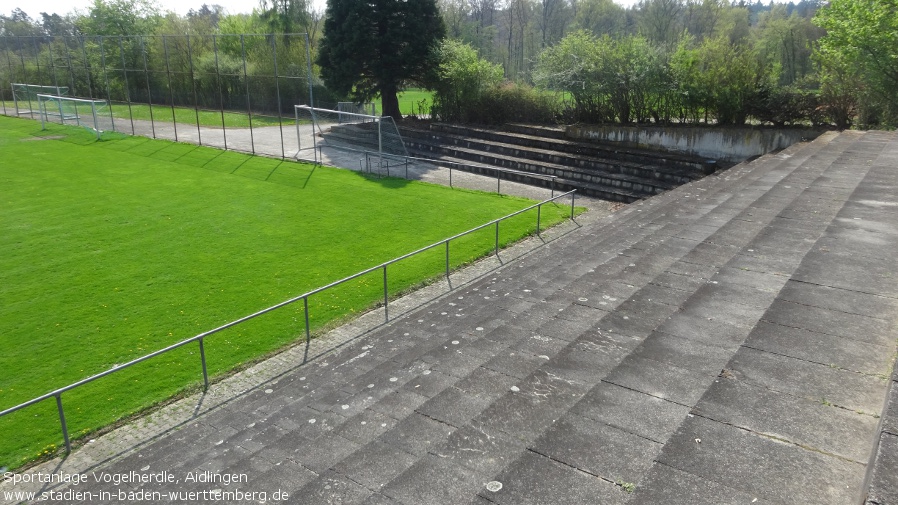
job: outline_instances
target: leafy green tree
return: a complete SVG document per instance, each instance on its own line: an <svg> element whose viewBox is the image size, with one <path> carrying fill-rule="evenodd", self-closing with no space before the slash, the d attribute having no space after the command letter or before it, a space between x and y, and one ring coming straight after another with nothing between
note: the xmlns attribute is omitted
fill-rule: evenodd
<svg viewBox="0 0 898 505"><path fill-rule="evenodd" d="M309 3L305 0L261 0L261 10L260 18L266 25L268 33L279 34L291 34L307 32L311 21L311 15L309 11ZM290 37L285 37L284 42L289 45Z"/></svg>
<svg viewBox="0 0 898 505"><path fill-rule="evenodd" d="M123 36L146 35L154 33L161 20L160 10L157 4L151 0L94 0L86 16L81 17L77 22L78 30L87 35L119 35Z"/></svg>
<svg viewBox="0 0 898 505"><path fill-rule="evenodd" d="M619 35L625 33L627 26L627 18L625 9L611 0L580 0L577 4L576 12L573 23L575 29L587 30L598 36L605 35Z"/></svg>
<svg viewBox="0 0 898 505"><path fill-rule="evenodd" d="M672 59L672 70L689 111L687 115L694 121L703 113L705 122L713 118L719 124L745 124L754 101L767 79L764 69L752 48L744 44L733 44L726 36L719 36L712 39L707 39L694 48L690 48L688 43L681 43Z"/></svg>
<svg viewBox="0 0 898 505"><path fill-rule="evenodd" d="M617 121L625 124L634 121L645 122L651 117L659 120L669 118L664 102L670 89L670 80L665 59L662 52L641 36L628 36L617 39L608 36L596 37L585 31L578 31L568 35L558 44L542 53L537 64L536 81L552 89L566 91L573 96L576 107L575 118L582 121Z"/></svg>
<svg viewBox="0 0 898 505"><path fill-rule="evenodd" d="M433 112L443 120L452 121L470 121L473 110L477 105L482 95L489 90L498 87L503 81L503 71L500 66L489 62L479 57L476 51L469 45L453 40L445 40L440 47L439 81L435 87Z"/></svg>
<svg viewBox="0 0 898 505"><path fill-rule="evenodd" d="M826 30L827 34L820 39L817 57L823 68L823 72L830 75L824 78L824 82L846 81L840 77L844 73L859 75L862 88L856 97L862 110L869 111L866 122L887 124L893 126L898 125L898 0L832 0L827 6L819 10L813 21Z"/></svg>
<svg viewBox="0 0 898 505"><path fill-rule="evenodd" d="M55 13L51 14L42 11L41 16L41 26L45 34L52 36L73 36L78 34L75 26L73 15L61 16Z"/></svg>
<svg viewBox="0 0 898 505"><path fill-rule="evenodd" d="M10 16L0 15L0 36L37 36L41 35L41 30L31 17L20 8L16 8L11 12Z"/></svg>
<svg viewBox="0 0 898 505"><path fill-rule="evenodd" d="M684 23L686 31L698 40L713 36L718 28L723 11L727 8L725 0L687 0L685 6Z"/></svg>
<svg viewBox="0 0 898 505"><path fill-rule="evenodd" d="M639 31L646 38L660 44L669 45L675 44L681 31L683 14L685 6L682 0L642 0L639 5L640 9L639 20Z"/></svg>
<svg viewBox="0 0 898 505"><path fill-rule="evenodd" d="M566 36L557 44L543 51L538 58L534 78L537 84L550 89L570 93L574 104L573 119L578 121L597 122L610 121L612 114L600 75L602 53L607 51L601 45L610 43L610 39L607 35L599 38L584 30L578 30Z"/></svg>
<svg viewBox="0 0 898 505"><path fill-rule="evenodd" d="M379 95L382 101L382 111L386 115L401 119L397 93L409 83L432 88L439 63L437 49L445 34L445 28L435 0L398 1L394 0L329 0L322 39L319 46L318 59L322 77L329 88L358 102L368 101Z"/></svg>
<svg viewBox="0 0 898 505"><path fill-rule="evenodd" d="M780 86L789 86L814 71L811 55L813 45L822 33L820 29L814 26L809 19L799 16L797 11L788 16L786 5L777 5L772 8L770 12L761 14L754 43L765 63L770 66L775 80Z"/></svg>

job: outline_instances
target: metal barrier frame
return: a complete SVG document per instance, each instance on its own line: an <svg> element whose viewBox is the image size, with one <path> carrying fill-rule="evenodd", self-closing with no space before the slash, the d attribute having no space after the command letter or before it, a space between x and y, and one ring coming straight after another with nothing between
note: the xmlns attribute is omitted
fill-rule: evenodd
<svg viewBox="0 0 898 505"><path fill-rule="evenodd" d="M405 179L408 179L409 162L425 163L447 168L449 172L449 187L453 187L452 173L453 169L486 177L490 176L475 173L465 168L476 168L494 171L497 185L496 193L501 195L501 175L519 175L550 182L551 198L555 198L555 188L557 176L522 171L501 167L468 163L462 163L419 157L375 153L367 150L363 152L365 156L364 172L372 173L370 157L376 155L381 159L379 163L383 164L382 158L388 159L385 166L386 176L390 176L389 158L394 158L405 165ZM330 146L331 148L355 151L349 148Z"/></svg>
<svg viewBox="0 0 898 505"><path fill-rule="evenodd" d="M307 341L311 339L308 301L309 297L364 275L381 270L383 274L384 297L383 302L385 322L389 322L389 299L387 267L398 262L437 247L445 247L445 276L448 282L450 275L450 242L454 240L486 228L495 226L495 238L494 255L499 256L499 226L501 222L536 208L537 209L536 234L540 235L541 207L546 204L570 196L570 220L574 219L576 190L572 190L445 239L318 288L194 336L161 349L86 378L10 408L0 411L0 417L7 415L51 398L55 398L62 433L67 454L72 449L62 402L62 394L83 385L191 343L197 342L199 347L203 378L204 390L208 390L209 383L204 346L204 338L285 306L302 300L304 305L305 333Z"/></svg>

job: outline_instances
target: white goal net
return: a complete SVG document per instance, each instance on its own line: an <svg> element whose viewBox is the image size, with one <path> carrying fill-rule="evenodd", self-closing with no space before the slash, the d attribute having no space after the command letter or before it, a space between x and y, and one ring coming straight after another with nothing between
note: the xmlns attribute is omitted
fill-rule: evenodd
<svg viewBox="0 0 898 505"><path fill-rule="evenodd" d="M350 150L377 155L377 165L383 163L383 155L400 156L409 156L397 126L392 117L317 108L297 104L295 109L298 149L297 157L303 159L312 159L318 163L321 148L330 148Z"/></svg>
<svg viewBox="0 0 898 505"><path fill-rule="evenodd" d="M58 123L65 125L72 125L84 127L95 131L98 139L104 130L114 130L107 100L100 100L82 99L44 94L37 94L38 112L41 120L42 128L46 128L46 122Z"/></svg>
<svg viewBox="0 0 898 505"><path fill-rule="evenodd" d="M38 111L38 94L44 94L58 96L69 96L69 87L39 85L20 83L11 83L12 93L15 110L17 115L35 115Z"/></svg>

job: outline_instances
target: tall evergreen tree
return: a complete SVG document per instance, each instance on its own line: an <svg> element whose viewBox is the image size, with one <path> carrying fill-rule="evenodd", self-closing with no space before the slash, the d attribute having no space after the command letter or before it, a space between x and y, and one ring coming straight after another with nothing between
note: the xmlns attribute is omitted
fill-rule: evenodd
<svg viewBox="0 0 898 505"><path fill-rule="evenodd" d="M380 94L383 114L399 119L400 115L397 93L408 84L427 86L435 80L438 67L438 47L445 34L445 28L435 0L328 0L323 36L319 48L318 59L322 77L329 88L339 94L350 96L356 102L366 102Z"/></svg>

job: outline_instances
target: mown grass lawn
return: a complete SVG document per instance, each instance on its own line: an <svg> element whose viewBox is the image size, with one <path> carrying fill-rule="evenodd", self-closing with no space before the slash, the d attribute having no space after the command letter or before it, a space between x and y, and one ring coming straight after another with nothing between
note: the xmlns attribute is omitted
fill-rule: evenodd
<svg viewBox="0 0 898 505"><path fill-rule="evenodd" d="M131 104L116 102L110 105L113 116L120 119L151 120L160 123L171 123L173 116L177 123L190 124L216 128L221 128L223 123L226 128L249 128L251 122L253 127L274 126L281 124L294 124L295 118L291 116L286 116L279 119L277 116L253 114L252 119L247 112L235 111L226 111L198 110L187 107L172 107L167 105Z"/></svg>
<svg viewBox="0 0 898 505"><path fill-rule="evenodd" d="M399 103L400 111L403 116L414 115L429 114L431 108L433 104L433 93L429 91L417 88L413 88L400 92L397 96ZM373 100L377 115L381 114L382 108L381 99L378 97Z"/></svg>
<svg viewBox="0 0 898 505"><path fill-rule="evenodd" d="M38 121L0 117L0 386L0 411L235 319L530 205L530 201L397 179L371 179L354 172L270 159L178 143L106 133L99 142L89 130L51 125L43 132ZM202 382L198 345L192 344L63 394L69 431L79 437ZM219 375L303 338L304 309L300 302L207 338L205 349L211 375ZM12 468L59 448L62 440L53 399L0 418L0 467ZM309 299L313 331L371 307L382 298L382 274L378 272ZM390 267L390 292L398 293L440 274L445 262L443 248ZM452 265L468 262L493 248L494 228L452 244ZM500 225L503 245L534 231L535 209ZM544 206L541 220L546 225L565 219L569 206Z"/></svg>

